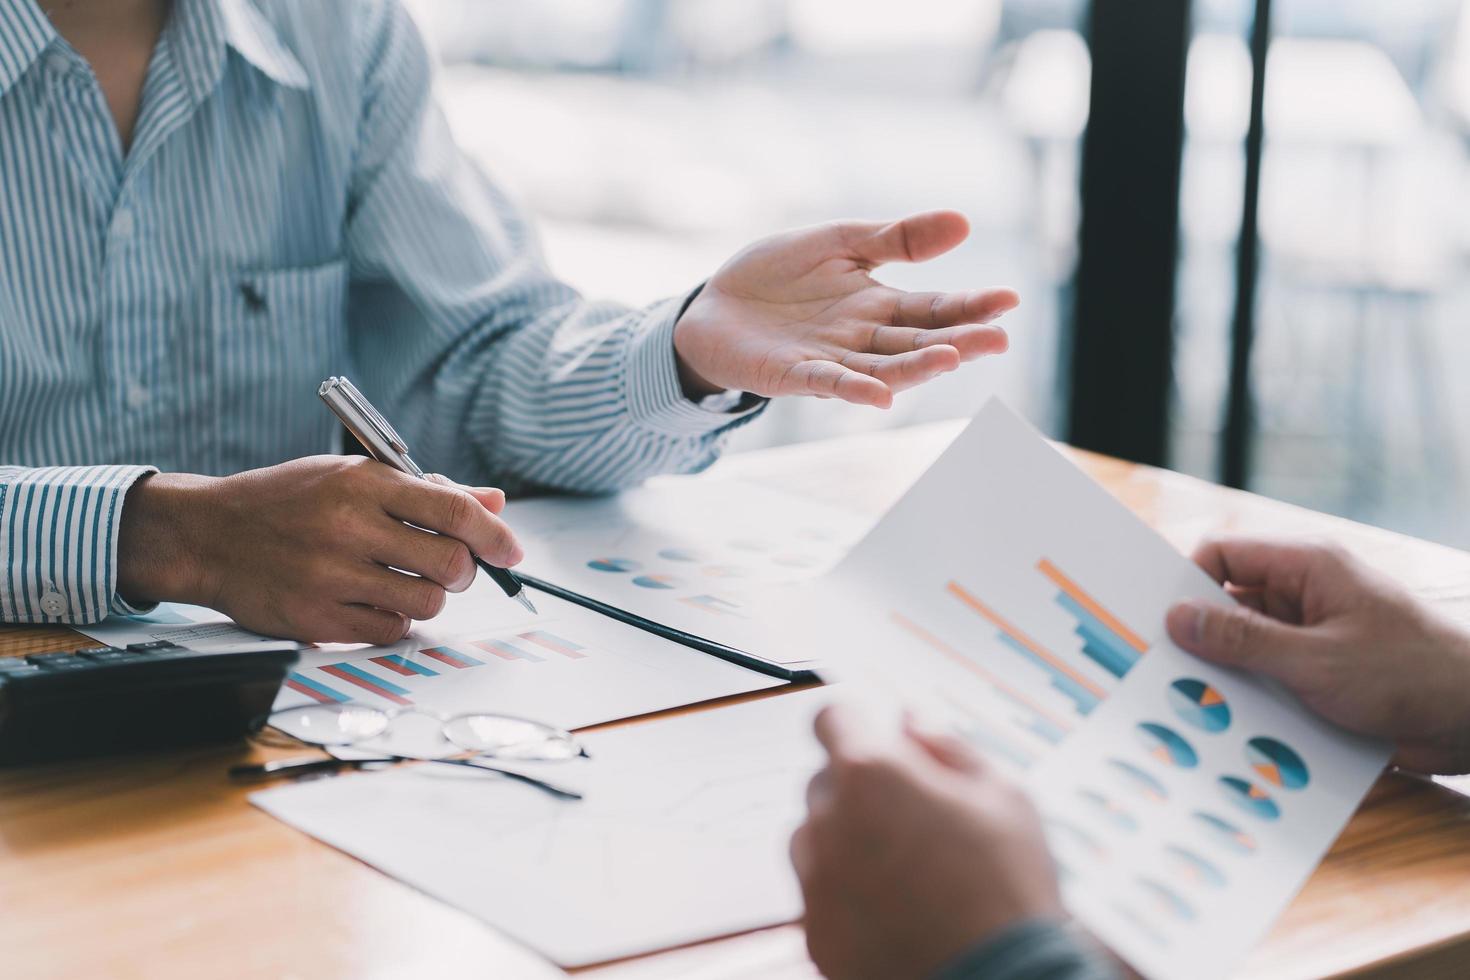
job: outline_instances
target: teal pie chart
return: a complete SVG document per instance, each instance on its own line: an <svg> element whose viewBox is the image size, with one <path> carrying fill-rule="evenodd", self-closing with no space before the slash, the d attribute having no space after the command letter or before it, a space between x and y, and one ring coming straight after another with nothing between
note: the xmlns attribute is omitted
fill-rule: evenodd
<svg viewBox="0 0 1470 980"><path fill-rule="evenodd" d="M1228 800L1240 809L1262 819L1273 821L1279 819L1281 812L1279 806L1263 788L1245 779L1233 776L1220 777L1219 783L1222 792Z"/></svg>
<svg viewBox="0 0 1470 980"><path fill-rule="evenodd" d="M1199 757L1191 745L1173 730L1163 725L1151 722L1145 722L1138 725L1138 737L1150 756L1168 765L1188 769L1195 768L1199 762Z"/></svg>
<svg viewBox="0 0 1470 980"><path fill-rule="evenodd" d="M600 557L587 562L587 567L599 571L613 573L625 573L634 571L641 567L640 563L633 559L613 557Z"/></svg>
<svg viewBox="0 0 1470 980"><path fill-rule="evenodd" d="M1248 742L1245 751L1246 760L1255 773L1275 786L1291 790L1305 789L1310 780L1306 764L1295 751L1280 741L1267 737L1256 737Z"/></svg>
<svg viewBox="0 0 1470 980"><path fill-rule="evenodd" d="M1229 728L1232 716L1229 705L1219 690L1201 680L1190 678L1184 678L1174 682L1169 689L1168 698L1170 705L1179 717L1194 728L1211 733L1219 733Z"/></svg>
<svg viewBox="0 0 1470 980"><path fill-rule="evenodd" d="M1257 850L1257 844L1252 837L1236 825L1213 814L1197 810L1193 816L1199 827L1209 838L1237 855L1251 855Z"/></svg>

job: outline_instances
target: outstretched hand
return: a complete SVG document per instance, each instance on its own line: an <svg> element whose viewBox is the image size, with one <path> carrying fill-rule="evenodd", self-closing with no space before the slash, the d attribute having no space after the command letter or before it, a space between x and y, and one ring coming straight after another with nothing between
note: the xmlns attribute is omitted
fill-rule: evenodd
<svg viewBox="0 0 1470 980"><path fill-rule="evenodd" d="M924 262L951 250L968 237L968 221L955 211L933 211L889 223L838 222L776 235L751 244L717 271L675 326L674 344L685 389L695 396L733 389L765 396L812 395L889 408L895 392L921 384L976 358L1007 350L1007 334L990 322L1019 304L1018 294L1008 288L955 292L907 292L880 284L869 273L889 261Z"/></svg>

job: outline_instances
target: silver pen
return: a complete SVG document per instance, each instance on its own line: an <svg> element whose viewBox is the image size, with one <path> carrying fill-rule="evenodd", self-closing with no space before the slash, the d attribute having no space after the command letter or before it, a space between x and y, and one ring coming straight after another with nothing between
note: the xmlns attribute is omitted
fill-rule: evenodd
<svg viewBox="0 0 1470 980"><path fill-rule="evenodd" d="M424 479L426 475L408 453L408 448L396 431L347 378L332 376L319 386L319 396L343 424L375 459L413 477ZM505 593L534 615L537 611L527 595L522 582L510 571L490 564L477 555L473 555L474 560Z"/></svg>

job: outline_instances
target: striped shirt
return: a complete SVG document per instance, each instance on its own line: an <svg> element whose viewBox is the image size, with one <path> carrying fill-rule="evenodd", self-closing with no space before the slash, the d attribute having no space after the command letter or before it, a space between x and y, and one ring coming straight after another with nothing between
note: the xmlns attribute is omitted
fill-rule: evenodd
<svg viewBox="0 0 1470 980"><path fill-rule="evenodd" d="M678 299L636 311L586 301L546 271L523 215L459 152L432 97L432 70L417 31L400 7L384 0L178 0L150 62L132 145L125 154L102 92L86 61L58 35L32 0L0 0L0 621L83 623L130 609L115 593L118 523L129 486L154 469L222 475L338 448L340 430L315 395L327 375L349 374L401 429L422 464L466 482L598 492L626 486L654 473L707 466L725 429L751 417L707 411L681 393L672 346Z"/></svg>

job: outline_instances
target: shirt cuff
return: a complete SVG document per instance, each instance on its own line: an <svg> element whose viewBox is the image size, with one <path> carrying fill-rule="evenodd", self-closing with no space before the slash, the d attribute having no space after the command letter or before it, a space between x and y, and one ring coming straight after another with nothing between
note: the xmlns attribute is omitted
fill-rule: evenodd
<svg viewBox="0 0 1470 980"><path fill-rule="evenodd" d="M124 498L137 479L158 471L150 466L94 466L88 467L0 468L0 619L9 622L82 624L100 621L111 611L138 612L115 596L117 577L117 537Z"/></svg>
<svg viewBox="0 0 1470 980"><path fill-rule="evenodd" d="M1013 925L987 938L932 975L931 980L1078 980L1119 980L1120 973L1102 954L1086 948L1064 924L1053 920L1037 919Z"/></svg>
<svg viewBox="0 0 1470 980"><path fill-rule="evenodd" d="M623 374L624 402L634 423L657 434L678 437L701 436L748 421L764 409L766 399L743 399L734 411L712 410L690 400L684 393L680 382L673 340L674 327L687 302L687 298L675 298L660 302L649 308L637 322L626 352Z"/></svg>

